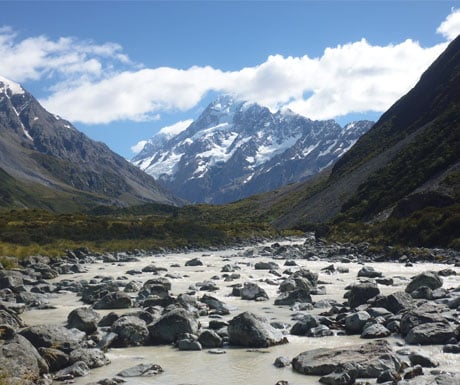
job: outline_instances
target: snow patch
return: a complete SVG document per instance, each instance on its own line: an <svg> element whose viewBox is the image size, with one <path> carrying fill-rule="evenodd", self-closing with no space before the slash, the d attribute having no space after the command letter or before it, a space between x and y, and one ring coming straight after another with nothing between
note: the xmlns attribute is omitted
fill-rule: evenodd
<svg viewBox="0 0 460 385"><path fill-rule="evenodd" d="M6 90L9 89L13 95L21 95L25 93L24 89L17 83L1 76L0 77L0 83L3 83L3 87L0 87L0 91L6 93Z"/></svg>
<svg viewBox="0 0 460 385"><path fill-rule="evenodd" d="M179 121L169 126L166 126L160 129L159 134L164 134L168 136L168 137L172 137L177 135L185 130L193 123L193 119L188 119L183 121Z"/></svg>

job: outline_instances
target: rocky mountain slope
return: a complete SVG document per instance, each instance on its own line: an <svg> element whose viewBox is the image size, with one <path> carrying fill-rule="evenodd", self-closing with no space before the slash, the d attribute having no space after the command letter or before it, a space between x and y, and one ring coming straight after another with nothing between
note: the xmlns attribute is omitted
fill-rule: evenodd
<svg viewBox="0 0 460 385"><path fill-rule="evenodd" d="M334 121L313 121L289 111L273 113L258 104L238 101L229 96L222 96L208 106L198 118L188 128L176 135L169 136L161 132L152 138L132 161L143 170L155 177L166 187L180 197L193 202L224 203L241 199L254 194L271 190L287 184L307 179L332 164L352 146L374 123L367 121L354 122L342 127Z"/></svg>
<svg viewBox="0 0 460 385"><path fill-rule="evenodd" d="M314 186L300 185L293 186L289 191L283 190L283 197L272 200L271 204L290 208L277 219L276 224L281 227L289 227L321 222L336 221L377 221L389 218L402 218L414 215L413 221L419 223L424 214L430 209L429 221L439 220L435 227L447 226L447 231L458 231L460 222L459 208L460 174L460 38L459 36L427 70L413 89L393 105L381 118L333 167L330 175L324 174Z"/></svg>
<svg viewBox="0 0 460 385"><path fill-rule="evenodd" d="M46 111L31 94L26 91L19 85L0 76L0 207L39 207L67 211L75 210L100 204L124 206L146 202L176 203L175 198L156 183L152 177L146 174L112 151L106 145L91 140L66 121Z"/></svg>

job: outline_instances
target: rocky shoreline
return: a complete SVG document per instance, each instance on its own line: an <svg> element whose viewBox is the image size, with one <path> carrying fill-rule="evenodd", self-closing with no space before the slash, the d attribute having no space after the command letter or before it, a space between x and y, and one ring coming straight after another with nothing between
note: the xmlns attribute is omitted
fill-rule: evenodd
<svg viewBox="0 0 460 385"><path fill-rule="evenodd" d="M440 364L427 353L423 354L412 347L439 346L445 354L457 357L460 352L460 278L457 271L460 266L460 253L452 250L427 250L400 255L398 250L390 249L380 253L372 252L366 244L328 244L310 235L301 241L278 242L257 246L236 248L232 254L219 259L219 264L208 260L213 252L164 266L168 255L146 263L145 252L109 254L95 254L84 248L71 251L64 258L30 257L23 260L20 268L0 271L0 384L50 384L54 381L69 383L88 374L92 369L111 364L107 354L110 350L138 346L174 345L180 351L207 351L216 355L225 354L228 348L253 349L257 351L288 343L291 337L330 338L343 335L358 335L363 342L345 347L314 348L303 350L293 357L279 356L272 364L305 375L319 376L319 383L335 385L376 383L390 385L431 384L460 385L460 372L437 369ZM65 323L50 323L27 326L20 316L31 309L50 309L48 297L70 292L77 294L82 303L68 314ZM114 377L101 379L94 383L106 385L127 382L132 378L159 376L169 369L151 361L118 371ZM393 262L404 268L427 263L437 263L435 271L421 271L402 286L395 283L395 277L385 276L375 262ZM268 308L282 308L290 314L290 320L271 320L256 311L236 311L229 303L230 299L254 303L254 310L261 304ZM359 264L359 271L352 281L345 283L345 298L320 299L328 290L328 280L339 280L349 272L349 266ZM179 272L180 268L199 269L209 273L209 279L199 282L190 282L187 290L173 294L172 283L178 280L188 281L187 275ZM119 267L119 277L96 274L89 279L73 279L95 265ZM318 272L310 268L310 264L319 261L327 262ZM133 263L139 267L123 271L123 265ZM447 278L456 284L452 287L443 284ZM275 378L271 381L280 385L289 383ZM398 343L389 342L389 338L396 338ZM225 301L220 293L229 298Z"/></svg>

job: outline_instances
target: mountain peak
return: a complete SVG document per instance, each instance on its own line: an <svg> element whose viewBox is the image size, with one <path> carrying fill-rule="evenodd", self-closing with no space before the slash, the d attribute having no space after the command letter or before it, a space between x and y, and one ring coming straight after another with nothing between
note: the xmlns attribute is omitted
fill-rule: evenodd
<svg viewBox="0 0 460 385"><path fill-rule="evenodd" d="M180 197L192 202L223 203L239 199L308 178L330 164L341 155L369 128L371 124L358 124L345 131L334 121L313 121L291 111L271 113L269 109L255 103L239 100L230 95L224 95L211 102L200 116L183 131L169 139L162 136L154 137L134 159L133 163L156 178Z"/></svg>
<svg viewBox="0 0 460 385"><path fill-rule="evenodd" d="M7 94L7 90L9 90L12 96L13 95L21 95L25 93L25 91L21 86L21 85L0 75L0 92L3 93Z"/></svg>

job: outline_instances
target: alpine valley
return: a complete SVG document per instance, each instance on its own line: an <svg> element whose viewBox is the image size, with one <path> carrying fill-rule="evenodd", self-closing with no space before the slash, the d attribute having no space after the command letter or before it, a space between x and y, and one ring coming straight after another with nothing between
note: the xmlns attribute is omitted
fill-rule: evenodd
<svg viewBox="0 0 460 385"><path fill-rule="evenodd" d="M181 198L194 203L211 203L220 204L238 200L255 194L272 190L284 185L305 180L331 165L340 157L366 132L372 127L373 122L367 121L354 122L342 127L333 120L321 121L313 121L289 110L273 113L267 108L254 103L239 101L227 95L218 98L207 107L197 119L181 132L172 134L161 131L148 141L142 151L131 161L136 165L154 177L165 187Z"/></svg>

